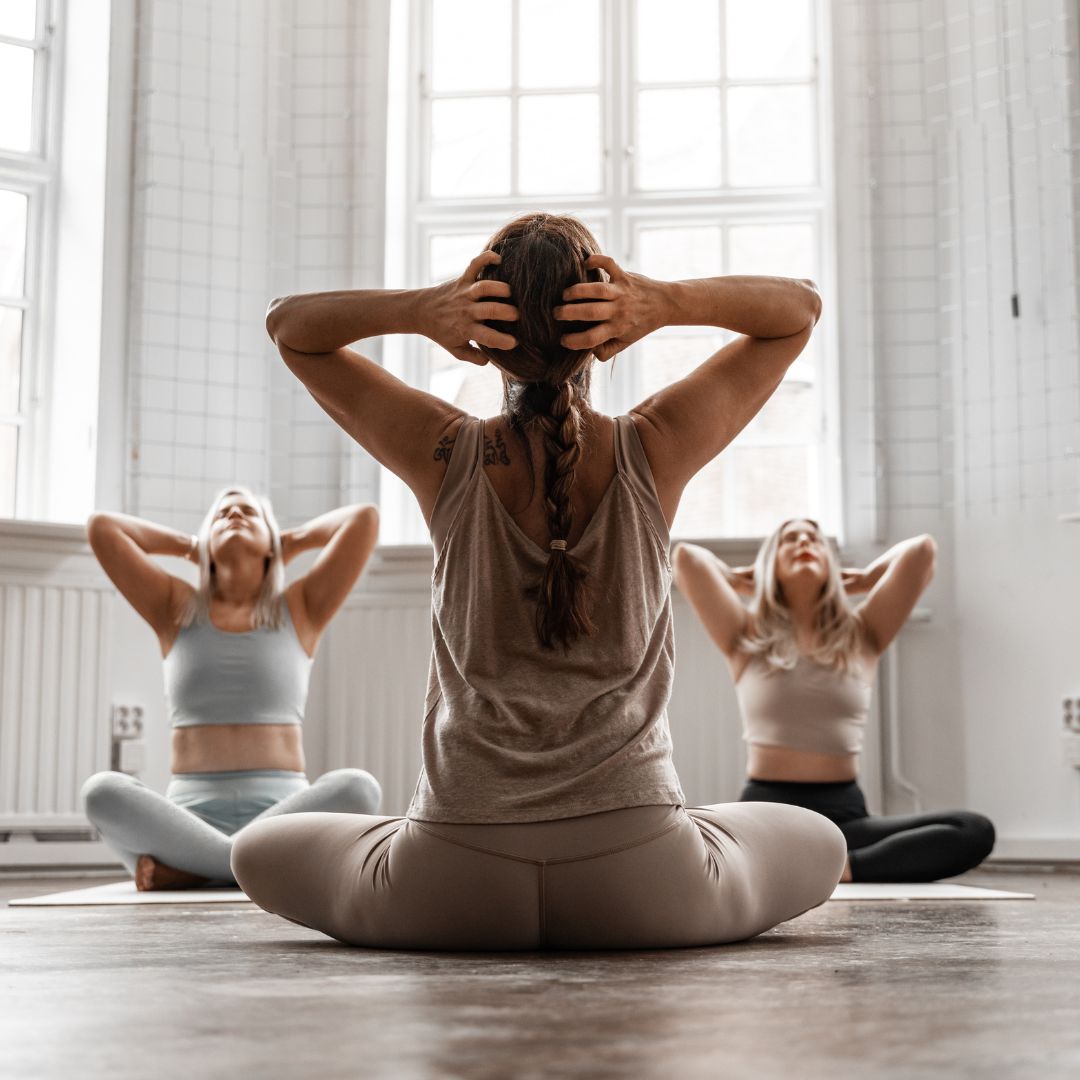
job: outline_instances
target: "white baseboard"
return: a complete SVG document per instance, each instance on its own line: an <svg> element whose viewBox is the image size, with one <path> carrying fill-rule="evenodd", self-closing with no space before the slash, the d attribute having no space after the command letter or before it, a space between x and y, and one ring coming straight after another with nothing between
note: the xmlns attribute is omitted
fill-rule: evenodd
<svg viewBox="0 0 1080 1080"><path fill-rule="evenodd" d="M1002 861L1053 862L1080 862L1080 837L1057 837L1049 838L1027 837L998 837L992 855L988 861L992 863Z"/></svg>
<svg viewBox="0 0 1080 1080"><path fill-rule="evenodd" d="M8 841L0 844L0 870L37 868L48 869L87 867L114 867L122 871L122 866L114 852L101 841L37 841L31 838L14 837Z"/></svg>

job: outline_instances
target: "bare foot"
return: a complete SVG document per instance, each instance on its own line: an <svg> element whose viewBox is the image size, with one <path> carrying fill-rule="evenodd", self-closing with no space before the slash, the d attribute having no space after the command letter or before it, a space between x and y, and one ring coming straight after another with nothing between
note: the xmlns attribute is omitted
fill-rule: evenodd
<svg viewBox="0 0 1080 1080"><path fill-rule="evenodd" d="M139 855L136 866L135 881L137 891L176 890L200 887L208 883L210 879L176 869L158 861L149 855Z"/></svg>
<svg viewBox="0 0 1080 1080"><path fill-rule="evenodd" d="M843 882L850 882L853 880L850 866L850 860L846 860L840 881Z"/></svg>

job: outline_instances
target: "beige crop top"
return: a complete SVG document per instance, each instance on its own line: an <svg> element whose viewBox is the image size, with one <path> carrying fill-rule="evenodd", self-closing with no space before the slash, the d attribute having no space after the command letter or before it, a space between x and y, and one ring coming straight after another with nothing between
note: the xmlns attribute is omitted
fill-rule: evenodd
<svg viewBox="0 0 1080 1080"><path fill-rule="evenodd" d="M781 747L810 752L840 755L860 753L873 687L863 676L839 671L802 656L791 670L771 669L761 657L753 656L735 685L740 706L745 742L754 745Z"/></svg>
<svg viewBox="0 0 1080 1080"><path fill-rule="evenodd" d="M674 650L668 534L644 451L630 416L615 417L616 474L573 552L588 567L596 634L579 640L566 652L541 648L535 632L535 602L525 591L539 582L549 555L521 530L499 499L483 467L482 421L469 417L462 424L430 521L436 559L432 583L433 651L422 739L423 768L407 815L422 820L449 822L528 822L566 818L632 806L682 804L685 800L673 765L667 711L672 686Z"/></svg>

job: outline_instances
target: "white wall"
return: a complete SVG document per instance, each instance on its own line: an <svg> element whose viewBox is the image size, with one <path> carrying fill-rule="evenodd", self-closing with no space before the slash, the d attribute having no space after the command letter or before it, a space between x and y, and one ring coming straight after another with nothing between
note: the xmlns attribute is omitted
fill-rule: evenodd
<svg viewBox="0 0 1080 1080"><path fill-rule="evenodd" d="M1004 852L1066 851L1040 842L1080 836L1080 777L1063 762L1059 738L1061 697L1080 688L1070 616L1080 590L1072 532L1057 519L1079 502L1073 447L1080 445L1080 354L1077 330L1075 177L1077 46L1077 12L1066 0L895 0L868 6L846 1L838 5L838 30L847 37L846 110L857 122L838 130L839 155L854 153L866 162L862 191L851 193L860 213L846 247L872 266L868 290L857 257L849 254L846 281L872 293L869 319L860 309L850 314L857 327L868 323L873 415L854 422L877 431L876 514L863 514L860 500L849 504L852 542L862 546L930 530L942 545L939 575L927 598L934 619L902 641L902 746L907 769L932 808L967 802L996 820ZM867 461L866 443L847 442L848 463ZM1014 275L1020 298L1020 319L1011 316ZM866 359L846 354L844 360L859 369Z"/></svg>
<svg viewBox="0 0 1080 1080"><path fill-rule="evenodd" d="M351 498L374 498L375 471L352 468L344 438L285 369L262 328L267 301L280 293L378 283L383 260L376 210L382 199L387 4L382 0L357 5L341 0L282 0L258 5L235 0L146 0L138 6L130 358L127 509L169 524L194 529L216 489L237 480L270 493L282 522L295 523Z"/></svg>

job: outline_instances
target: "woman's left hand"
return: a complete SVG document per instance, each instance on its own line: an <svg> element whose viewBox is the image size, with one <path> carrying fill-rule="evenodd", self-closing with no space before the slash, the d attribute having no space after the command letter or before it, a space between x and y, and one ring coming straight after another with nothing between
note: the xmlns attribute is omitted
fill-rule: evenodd
<svg viewBox="0 0 1080 1080"><path fill-rule="evenodd" d="M489 250L474 258L460 278L424 290L423 309L420 313L421 332L459 359L481 366L488 362L487 358L472 342L494 349L509 350L516 347L517 341L511 336L486 326L485 321L518 321L518 309L495 298L509 298L511 289L507 283L495 280L478 280L479 273L485 266L501 263L501 255Z"/></svg>
<svg viewBox="0 0 1080 1080"><path fill-rule="evenodd" d="M874 582L865 570L850 568L841 570L842 583L845 591L848 595L854 595L866 593L872 588Z"/></svg>

